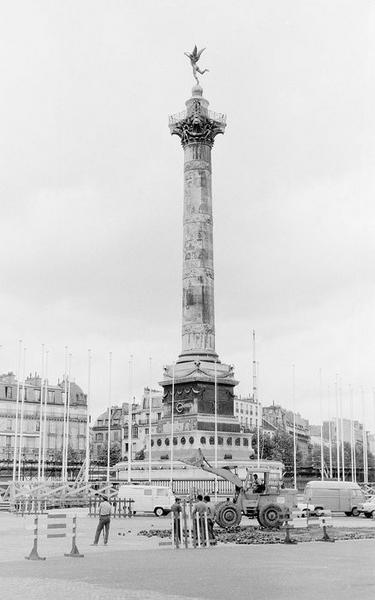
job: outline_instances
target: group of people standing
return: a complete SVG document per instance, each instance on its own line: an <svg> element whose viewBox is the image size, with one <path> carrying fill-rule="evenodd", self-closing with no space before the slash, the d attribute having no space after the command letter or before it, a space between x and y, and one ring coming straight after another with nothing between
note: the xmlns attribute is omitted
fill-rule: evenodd
<svg viewBox="0 0 375 600"><path fill-rule="evenodd" d="M206 541L205 516L207 516L208 542L212 545L216 544L214 532L215 508L214 504L211 501L210 496L198 494L195 501L192 506L190 504L189 508L193 524L193 534L195 543L197 542L198 536L198 522L199 524L199 538L204 544ZM181 543L181 521L183 518L183 508L180 498L176 498L174 503L171 507L171 511L174 516L174 533L176 541Z"/></svg>

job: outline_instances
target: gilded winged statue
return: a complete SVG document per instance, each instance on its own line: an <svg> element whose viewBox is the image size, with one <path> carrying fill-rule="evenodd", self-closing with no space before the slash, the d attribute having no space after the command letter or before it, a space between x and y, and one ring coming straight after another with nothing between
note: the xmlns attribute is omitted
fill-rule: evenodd
<svg viewBox="0 0 375 600"><path fill-rule="evenodd" d="M210 70L207 69L201 70L197 64L203 51L206 49L204 48L199 51L198 50L196 45L195 44L193 51L190 53L185 52L184 54L188 57L191 63L193 70L193 75L198 85L199 85L199 81L197 76L197 72L198 73L202 75Z"/></svg>

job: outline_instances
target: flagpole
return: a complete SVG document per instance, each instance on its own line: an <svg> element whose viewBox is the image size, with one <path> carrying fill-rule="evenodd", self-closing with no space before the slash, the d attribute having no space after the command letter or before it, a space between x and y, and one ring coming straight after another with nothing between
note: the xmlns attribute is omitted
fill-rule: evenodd
<svg viewBox="0 0 375 600"><path fill-rule="evenodd" d="M256 345L255 330L253 330L253 401L255 406L255 410L257 410L257 416L256 420L257 426L257 468L260 469L260 421L259 416L260 418L259 404L257 390L257 374L256 351Z"/></svg>
<svg viewBox="0 0 375 600"><path fill-rule="evenodd" d="M218 469L218 426L217 417L218 409L217 386L217 361L215 358L214 377L214 409L215 413L214 416L215 438L215 468ZM215 501L217 501L217 493L218 481L217 476L215 476Z"/></svg>
<svg viewBox="0 0 375 600"><path fill-rule="evenodd" d="M42 346L42 364L40 384L40 403L39 426L39 439L38 462L38 481L40 481L41 475L41 468L42 446L42 441L43 419L43 413L42 392L42 388L44 376L44 360L45 348L43 343Z"/></svg>
<svg viewBox="0 0 375 600"><path fill-rule="evenodd" d="M171 455L170 478L170 486L173 491L173 478L174 456L174 441L173 443L174 435L174 411L175 389L175 365L173 362L172 371L172 381L171 404Z"/></svg>
<svg viewBox="0 0 375 600"><path fill-rule="evenodd" d="M18 474L18 481L20 481L21 477L22 450L23 438L23 428L24 412L25 390L26 390L25 385L25 374L26 352L26 348L24 348L23 353L22 377L22 381L21 404L20 426L19 447L19 451Z"/></svg>
<svg viewBox="0 0 375 600"><path fill-rule="evenodd" d="M365 419L365 413L364 394L363 387L361 387L361 397L362 419L362 431L363 453L363 482L367 484L368 482L368 473L367 450L367 437Z"/></svg>
<svg viewBox="0 0 375 600"><path fill-rule="evenodd" d="M21 366L22 344L22 340L19 340L18 345L17 373L17 383L16 402L15 425L14 447L13 462L13 484L16 480L17 464L17 455L18 421L19 406L20 392L20 386Z"/></svg>
<svg viewBox="0 0 375 600"><path fill-rule="evenodd" d="M45 477L45 463L46 445L47 423L47 414L48 392L48 363L49 351L46 351L45 356L45 369L44 392L44 412L43 435L42 454L42 458L41 475L43 481Z"/></svg>
<svg viewBox="0 0 375 600"><path fill-rule="evenodd" d="M349 385L349 390L350 412L350 439L351 461L351 481L353 482L355 481L354 466L354 439L353 416L353 392L352 387L353 386Z"/></svg>
<svg viewBox="0 0 375 600"><path fill-rule="evenodd" d="M108 437L107 444L107 479L108 493L109 495L110 472L110 457L111 435L111 402L112 366L112 352L109 352L109 360L108 383L108 422L107 439Z"/></svg>
<svg viewBox="0 0 375 600"><path fill-rule="evenodd" d="M324 456L323 435L323 425L322 404L322 371L320 367L319 372L319 393L320 413L320 417L321 423L320 430L321 462L321 479L323 482L324 478Z"/></svg>
<svg viewBox="0 0 375 600"><path fill-rule="evenodd" d="M88 375L87 394L86 409L87 407L86 428L86 452L85 475L85 481L87 485L90 477L90 416L89 412L91 400L91 371L92 353L90 349L88 351Z"/></svg>
<svg viewBox="0 0 375 600"><path fill-rule="evenodd" d="M67 400L66 423L66 433L65 456L65 470L66 472L65 477L65 481L69 480L68 479L69 451L69 441L70 419L70 411L71 389L71 369L72 355L70 352L69 356L68 367L68 395Z"/></svg>
<svg viewBox="0 0 375 600"><path fill-rule="evenodd" d="M149 360L149 417L149 428L148 445L149 449L148 454L148 475L149 483L151 483L151 470L152 456L151 457L152 448L151 450L152 436L151 430L152 424L152 368L152 357L150 357Z"/></svg>
<svg viewBox="0 0 375 600"><path fill-rule="evenodd" d="M342 476L342 481L345 481L345 466L344 443L344 437L343 414L343 406L342 391L341 382L340 380L339 389L339 400L340 420L340 424L341 446L341 454Z"/></svg>
<svg viewBox="0 0 375 600"><path fill-rule="evenodd" d="M338 411L339 413L338 406L338 376L336 373L335 382L335 397L336 419L336 452L337 474L337 481L340 481L340 449L339 420Z"/></svg>
<svg viewBox="0 0 375 600"><path fill-rule="evenodd" d="M132 460L132 416L133 394L133 356L131 354L129 364L129 397L128 420L128 482L131 482Z"/></svg>
<svg viewBox="0 0 375 600"><path fill-rule="evenodd" d="M62 481L65 481L65 455L66 433L66 413L67 407L68 387L68 383L67 379L68 377L67 373L68 367L67 346L65 346L64 363L64 399L63 422L63 426L62 449L62 466L61 470L62 476Z"/></svg>

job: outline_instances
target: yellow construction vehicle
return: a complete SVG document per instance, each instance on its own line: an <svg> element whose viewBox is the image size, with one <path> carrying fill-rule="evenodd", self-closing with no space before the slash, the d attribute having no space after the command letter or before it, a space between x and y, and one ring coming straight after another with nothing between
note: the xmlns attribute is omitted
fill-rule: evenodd
<svg viewBox="0 0 375 600"><path fill-rule="evenodd" d="M258 465L256 461L246 468L246 477L245 482L228 467L215 467L210 464L199 449L197 455L184 459L179 459L184 463L200 468L232 483L234 487L234 494L233 499L219 502L215 505L215 519L219 526L226 528L237 526L240 522L243 515L257 518L260 525L266 528L276 528L281 526L288 516L290 510L297 507L297 489L283 489L281 478L274 478L275 468L263 461Z"/></svg>

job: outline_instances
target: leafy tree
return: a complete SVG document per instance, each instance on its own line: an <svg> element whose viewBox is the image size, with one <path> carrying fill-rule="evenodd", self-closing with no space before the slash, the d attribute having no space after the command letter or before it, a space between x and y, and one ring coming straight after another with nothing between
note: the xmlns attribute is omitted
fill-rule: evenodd
<svg viewBox="0 0 375 600"><path fill-rule="evenodd" d="M112 442L110 448L110 467L121 461L121 444L118 442ZM98 451L98 462L102 464L107 464L108 442L104 442L100 447Z"/></svg>
<svg viewBox="0 0 375 600"><path fill-rule="evenodd" d="M75 450L70 446L68 446L68 451L67 455L68 459L68 463L74 463L81 462L81 458L80 453ZM62 449L58 450L56 450L53 455L53 459L57 464L62 463Z"/></svg>
<svg viewBox="0 0 375 600"><path fill-rule="evenodd" d="M286 466L293 465L293 436L282 430L278 430L272 437L269 433L260 432L260 455L261 459L267 459L281 461ZM297 448L296 457L297 461L297 465L301 465L302 459L302 452ZM257 455L257 436L253 436L252 445L256 457Z"/></svg>

